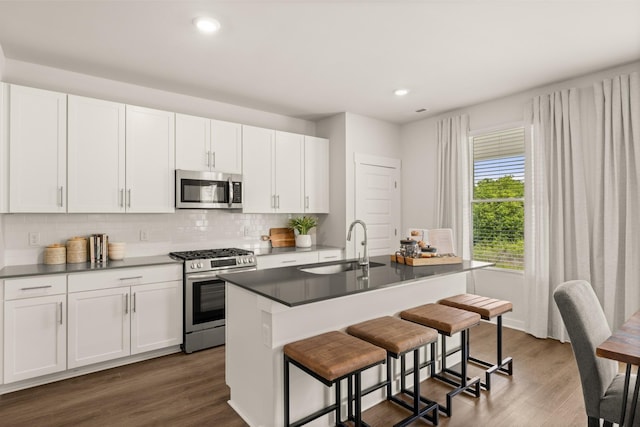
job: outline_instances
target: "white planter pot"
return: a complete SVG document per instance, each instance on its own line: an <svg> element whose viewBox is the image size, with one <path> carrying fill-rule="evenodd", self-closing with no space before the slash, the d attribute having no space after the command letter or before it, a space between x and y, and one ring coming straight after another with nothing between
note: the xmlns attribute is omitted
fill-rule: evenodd
<svg viewBox="0 0 640 427"><path fill-rule="evenodd" d="M307 248L312 246L312 242L311 235L296 235L295 239L296 245L296 247Z"/></svg>

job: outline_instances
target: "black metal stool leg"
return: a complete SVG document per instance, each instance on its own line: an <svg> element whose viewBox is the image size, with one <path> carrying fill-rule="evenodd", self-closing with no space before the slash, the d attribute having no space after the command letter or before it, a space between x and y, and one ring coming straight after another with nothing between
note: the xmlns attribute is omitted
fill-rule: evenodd
<svg viewBox="0 0 640 427"><path fill-rule="evenodd" d="M497 321L496 327L497 333L496 349L497 359L497 363L493 365L490 363L474 357L472 357L469 353L468 360L478 365L488 368L485 372L485 382L480 385L487 390L490 390L491 386L491 375L496 372L500 372L505 373L510 376L513 375L513 361L511 357L503 358L503 351L502 347L503 341L502 315L498 315L496 319Z"/></svg>
<svg viewBox="0 0 640 427"><path fill-rule="evenodd" d="M287 355L284 355L284 414L284 425L288 427L290 425L289 404L289 359Z"/></svg>

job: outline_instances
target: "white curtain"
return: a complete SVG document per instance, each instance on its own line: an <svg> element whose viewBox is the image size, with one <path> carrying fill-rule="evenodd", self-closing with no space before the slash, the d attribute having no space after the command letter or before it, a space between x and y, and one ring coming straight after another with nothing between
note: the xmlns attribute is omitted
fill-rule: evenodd
<svg viewBox="0 0 640 427"><path fill-rule="evenodd" d="M456 253L465 259L469 259L471 254L469 202L469 174L470 166L468 132L469 121L467 114L442 120L437 123L438 177L437 187L436 216L438 227L453 229Z"/></svg>
<svg viewBox="0 0 640 427"><path fill-rule="evenodd" d="M585 184L583 148L580 132L579 98L577 90L570 89L534 98L530 107L532 136L526 147L526 171L525 216L525 280L528 296L528 313L525 325L527 331L537 337L544 338L551 336L565 341L565 331L560 315L553 301L553 292L558 285L566 280L579 279L590 280L589 242L589 214Z"/></svg>
<svg viewBox="0 0 640 427"><path fill-rule="evenodd" d="M592 264L592 284L602 304L610 326L616 328L640 308L640 82L640 75L636 72L593 84L596 112L597 163L594 171L597 179L593 227Z"/></svg>

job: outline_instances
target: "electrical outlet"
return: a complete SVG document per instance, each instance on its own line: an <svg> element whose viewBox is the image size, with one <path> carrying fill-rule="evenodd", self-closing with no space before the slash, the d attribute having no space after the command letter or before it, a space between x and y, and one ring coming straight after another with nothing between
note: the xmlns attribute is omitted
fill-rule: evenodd
<svg viewBox="0 0 640 427"><path fill-rule="evenodd" d="M148 231L146 230L140 230L140 241L148 241L149 237Z"/></svg>
<svg viewBox="0 0 640 427"><path fill-rule="evenodd" d="M32 246L39 246L40 244L40 233L38 232L29 232L28 236L29 240L29 245Z"/></svg>

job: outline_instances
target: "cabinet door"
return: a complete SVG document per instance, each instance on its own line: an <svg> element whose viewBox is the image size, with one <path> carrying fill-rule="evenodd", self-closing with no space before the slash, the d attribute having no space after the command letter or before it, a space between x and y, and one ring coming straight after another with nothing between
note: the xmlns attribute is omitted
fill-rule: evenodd
<svg viewBox="0 0 640 427"><path fill-rule="evenodd" d="M130 296L129 287L122 288L108 289L68 294L68 365L69 369L130 355Z"/></svg>
<svg viewBox="0 0 640 427"><path fill-rule="evenodd" d="M8 159L8 84L0 82L0 213L4 213L8 212L8 180L9 176Z"/></svg>
<svg viewBox="0 0 640 427"><path fill-rule="evenodd" d="M310 252L294 252L286 254L270 255L258 256L256 259L258 269L266 269L282 267L286 267L305 264L318 263L318 252L314 251Z"/></svg>
<svg viewBox="0 0 640 427"><path fill-rule="evenodd" d="M180 114L176 114L175 123L176 143L176 169L192 170L197 171L206 171L210 170L212 158L210 144L211 120L205 118Z"/></svg>
<svg viewBox="0 0 640 427"><path fill-rule="evenodd" d="M125 170L125 104L69 95L68 104L68 212L76 212L89 213L93 212L110 213L124 212Z"/></svg>
<svg viewBox="0 0 640 427"><path fill-rule="evenodd" d="M274 174L275 180L276 208L278 212L289 213L299 213L304 211L303 198L303 182L304 178L303 171L304 160L303 155L303 147L304 135L276 131L275 156Z"/></svg>
<svg viewBox="0 0 640 427"><path fill-rule="evenodd" d="M329 140L322 138L304 136L304 191L305 195L304 202L304 211L310 213L329 213Z"/></svg>
<svg viewBox="0 0 640 427"><path fill-rule="evenodd" d="M10 177L9 208L10 212L66 212L66 143L67 115L66 94L19 86L10 85L9 154L10 163L9 173Z"/></svg>
<svg viewBox="0 0 640 427"><path fill-rule="evenodd" d="M9 383L66 370L66 295L55 295L46 297L30 298L8 301L4 302L4 383Z"/></svg>
<svg viewBox="0 0 640 427"><path fill-rule="evenodd" d="M221 172L240 174L242 173L242 129L240 124L215 120L211 120L211 140L212 162L212 169Z"/></svg>
<svg viewBox="0 0 640 427"><path fill-rule="evenodd" d="M175 167L174 154L175 137L174 130L175 113L126 105L126 212L145 213L175 212L174 198L174 190L175 182L174 171Z"/></svg>
<svg viewBox="0 0 640 427"><path fill-rule="evenodd" d="M135 286L131 288L132 295L131 340L131 353L135 354L165 347L182 344L183 322L182 307L183 286L182 281L167 282Z"/></svg>
<svg viewBox="0 0 640 427"><path fill-rule="evenodd" d="M243 213L269 213L274 212L275 195L273 191L272 173L273 169L272 151L274 143L275 131L251 126L242 126L243 157Z"/></svg>

